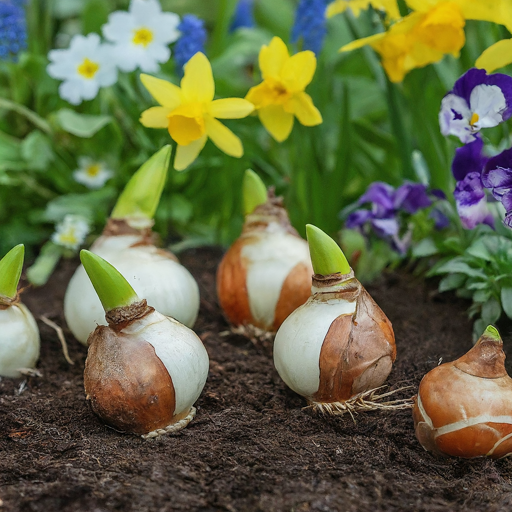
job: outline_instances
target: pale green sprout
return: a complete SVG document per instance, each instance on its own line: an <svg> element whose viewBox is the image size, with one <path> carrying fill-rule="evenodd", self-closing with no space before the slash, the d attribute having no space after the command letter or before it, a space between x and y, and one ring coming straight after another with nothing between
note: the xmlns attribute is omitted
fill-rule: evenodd
<svg viewBox="0 0 512 512"><path fill-rule="evenodd" d="M120 195L116 204L111 214L111 218L118 219L125 219L129 218L138 219L153 219L165 184L171 153L171 145L166 145L156 153L139 168L129 181Z"/></svg>
<svg viewBox="0 0 512 512"><path fill-rule="evenodd" d="M0 261L0 296L6 297L13 300L17 294L17 290L22 270L24 259L24 244L19 244L10 250Z"/></svg>
<svg viewBox="0 0 512 512"><path fill-rule="evenodd" d="M265 185L259 176L251 169L246 169L243 182L243 197L244 215L247 215L253 212L256 207L267 202L268 196Z"/></svg>
<svg viewBox="0 0 512 512"><path fill-rule="evenodd" d="M306 231L312 263L315 274L324 276L337 273L346 274L350 273L350 266L344 254L341 249L335 241L320 229L313 225L307 223Z"/></svg>
<svg viewBox="0 0 512 512"><path fill-rule="evenodd" d="M495 341L502 342L502 340L498 330L493 326L489 325L485 330L482 336L485 336L494 340Z"/></svg>
<svg viewBox="0 0 512 512"><path fill-rule="evenodd" d="M140 300L131 286L118 270L109 263L99 256L87 250L80 251L80 259L106 312L116 308L128 306Z"/></svg>

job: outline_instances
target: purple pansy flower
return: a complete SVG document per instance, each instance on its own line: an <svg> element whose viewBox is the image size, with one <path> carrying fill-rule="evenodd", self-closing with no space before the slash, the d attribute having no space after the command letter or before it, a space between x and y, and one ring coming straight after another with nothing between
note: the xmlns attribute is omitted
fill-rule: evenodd
<svg viewBox="0 0 512 512"><path fill-rule="evenodd" d="M455 135L464 143L472 142L481 128L494 127L512 116L512 77L502 74L495 74L487 75L486 70L472 68L456 81L453 89L443 98L439 115L439 120L442 134L446 136L450 134Z"/></svg>
<svg viewBox="0 0 512 512"><path fill-rule="evenodd" d="M369 224L374 232L379 236L390 240L395 250L402 254L406 253L412 238L412 233L410 229L400 238L400 220L399 215L401 211L412 215L421 209L431 206L434 202L427 191L427 187L422 184L407 182L395 190L391 185L383 182L373 182L357 202L360 204L371 203L370 209L357 209L348 216L345 226L350 229L361 229L364 225ZM439 215L433 217L437 228L446 227L447 218L439 211ZM438 198L446 198L441 191L433 191L429 194Z"/></svg>
<svg viewBox="0 0 512 512"><path fill-rule="evenodd" d="M467 229L474 229L476 225L484 223L494 228L494 219L488 208L486 196L483 186L480 172L471 172L466 175L465 178L457 183L454 193L458 213L463 226Z"/></svg>
<svg viewBox="0 0 512 512"><path fill-rule="evenodd" d="M507 213L504 221L505 225L512 228L512 149L508 149L488 161L482 174L482 180L483 184L486 188L490 189L494 197L503 204Z"/></svg>
<svg viewBox="0 0 512 512"><path fill-rule="evenodd" d="M452 171L454 178L458 181L463 180L468 173L475 172L481 173L489 158L483 155L483 140L478 136L474 141L461 147L456 149L456 153L452 163Z"/></svg>

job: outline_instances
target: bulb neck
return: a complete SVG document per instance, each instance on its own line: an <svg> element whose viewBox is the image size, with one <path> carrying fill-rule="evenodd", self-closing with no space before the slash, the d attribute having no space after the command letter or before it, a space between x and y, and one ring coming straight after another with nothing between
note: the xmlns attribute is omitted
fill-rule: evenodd
<svg viewBox="0 0 512 512"><path fill-rule="evenodd" d="M251 214L246 215L242 234L247 234L256 231L265 231L271 226L275 229L279 229L299 237L298 233L293 227L290 222L288 214L283 205L283 197L275 197L273 190L270 188L267 202L256 207Z"/></svg>
<svg viewBox="0 0 512 512"><path fill-rule="evenodd" d="M152 220L145 224L140 222L140 224L132 219L121 219L109 218L101 236L110 237L132 235L138 236L141 240L136 245L155 245L156 239L155 241L156 236L152 231L153 222Z"/></svg>
<svg viewBox="0 0 512 512"><path fill-rule="evenodd" d="M0 296L0 310L5 310L12 306L14 306L20 303L20 292L16 293L15 297L9 297L1 295Z"/></svg>
<svg viewBox="0 0 512 512"><path fill-rule="evenodd" d="M127 306L119 307L106 312L105 317L110 327L116 331L120 331L136 321L141 319L155 311L153 307L147 305L147 302L144 298L143 300L135 302Z"/></svg>
<svg viewBox="0 0 512 512"><path fill-rule="evenodd" d="M361 285L355 277L353 269L347 274L336 273L327 275L314 274L312 278L312 294L321 293L346 292L354 292L359 293Z"/></svg>

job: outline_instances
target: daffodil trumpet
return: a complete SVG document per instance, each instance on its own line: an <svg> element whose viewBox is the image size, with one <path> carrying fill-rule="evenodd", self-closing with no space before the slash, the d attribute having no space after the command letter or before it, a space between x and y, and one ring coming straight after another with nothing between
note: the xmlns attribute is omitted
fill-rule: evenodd
<svg viewBox="0 0 512 512"><path fill-rule="evenodd" d="M108 261L123 273L140 296L145 297L150 305L165 315L170 316L191 328L197 317L199 306L199 290L196 282L186 268L181 265L172 253L155 247L155 238L152 232L153 218L165 183L171 150L170 146L166 146L150 158L133 176L120 196L102 235L95 241L90 250ZM81 343L86 344L88 336L97 325L105 325L103 309L82 265L72 277L67 289L64 302L64 312L67 323L73 334Z"/></svg>
<svg viewBox="0 0 512 512"><path fill-rule="evenodd" d="M413 411L416 436L425 450L440 454L465 458L483 457L500 458L512 455L512 379L507 373L504 363L505 357L502 340L496 328L489 325L478 341L467 353L457 360L438 366L425 375L420 384Z"/></svg>
<svg viewBox="0 0 512 512"><path fill-rule="evenodd" d="M119 431L140 435L144 438L151 438L181 430L194 418L196 410L193 406L205 385L209 367L209 358L201 341L193 331L177 321L158 312L144 299L140 299L128 282L114 267L100 257L86 250L81 250L81 261L103 306L108 326L97 326L88 339L89 346L84 373L85 392L94 412L104 421Z"/></svg>
<svg viewBox="0 0 512 512"><path fill-rule="evenodd" d="M313 225L307 225L307 235L314 271L311 295L307 302L292 313L279 328L274 343L274 361L276 369L283 380L293 391L305 397L314 408L324 413L341 414L373 407L364 401L364 396L374 396L374 391L384 383L390 372L396 356L396 349L394 335L390 321L356 278L343 253L334 240ZM411 407L399 400L389 404L393 408Z"/></svg>
<svg viewBox="0 0 512 512"><path fill-rule="evenodd" d="M24 258L24 245L20 244L11 249L0 261L0 377L22 377L20 370L34 367L39 357L40 347L40 339L38 327L32 315L25 305L20 302L19 294L17 290L22 270Z"/></svg>
<svg viewBox="0 0 512 512"><path fill-rule="evenodd" d="M302 239L291 225L286 211L282 204L282 198L275 198L272 191L268 193L261 179L253 171L249 170L245 174L243 188L245 219L242 234L229 249L221 261L217 274L217 290L220 304L228 320L235 326L251 326L264 331L276 331L288 315L307 300L311 283L312 268L306 241Z"/></svg>

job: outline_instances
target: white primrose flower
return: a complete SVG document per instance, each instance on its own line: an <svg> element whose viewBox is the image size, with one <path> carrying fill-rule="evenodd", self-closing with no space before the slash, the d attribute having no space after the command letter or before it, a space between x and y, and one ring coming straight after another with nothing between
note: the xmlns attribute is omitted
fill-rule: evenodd
<svg viewBox="0 0 512 512"><path fill-rule="evenodd" d="M158 0L131 0L128 12L122 11L117 11L109 15L108 22L103 27L103 35L114 44L114 54L116 63L121 70L129 72L139 68L144 72L149 73L157 72L159 68L159 63L163 63L169 60L171 53L167 45L177 40L180 34L177 28L180 21L178 14L162 12L161 7Z"/></svg>
<svg viewBox="0 0 512 512"><path fill-rule="evenodd" d="M59 95L73 105L78 105L84 100L90 100L95 98L100 88L112 85L117 81L117 70L111 54L112 49L110 45L101 44L99 35L93 33L86 36L76 35L72 38L69 49L53 50L48 53L50 63L47 67L47 71L50 76L63 81L59 87Z"/></svg>
<svg viewBox="0 0 512 512"><path fill-rule="evenodd" d="M73 177L75 181L91 189L98 189L102 187L108 179L112 177L114 173L109 169L107 168L105 163L101 161L97 161L89 157L79 157L78 160L79 168L73 172Z"/></svg>
<svg viewBox="0 0 512 512"><path fill-rule="evenodd" d="M74 250L78 249L80 245L84 242L86 236L89 232L89 225L86 219L78 215L73 215L69 214L64 217L63 221L56 226L56 230L51 237L52 242L63 247Z"/></svg>

